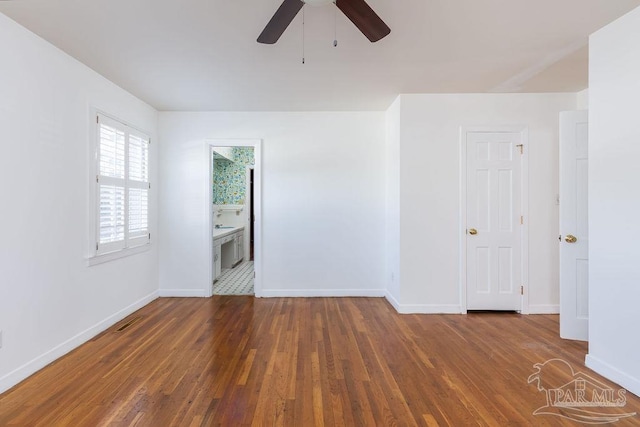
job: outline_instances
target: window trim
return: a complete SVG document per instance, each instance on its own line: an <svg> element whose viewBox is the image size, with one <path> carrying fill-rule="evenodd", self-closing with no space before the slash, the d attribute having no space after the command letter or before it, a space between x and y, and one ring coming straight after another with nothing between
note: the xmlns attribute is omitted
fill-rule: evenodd
<svg viewBox="0 0 640 427"><path fill-rule="evenodd" d="M85 263L89 266L92 266L108 262L125 257L149 251L151 248L151 242L149 239L149 242L144 244L128 248L121 249L114 251L101 254L95 255L87 259Z"/></svg>
<svg viewBox="0 0 640 427"><path fill-rule="evenodd" d="M89 139L89 182L89 200L87 211L89 220L88 235L88 245L86 259L86 264L90 266L99 264L150 250L152 242L151 223L151 218L154 214L151 210L151 192L152 188L151 177L151 145L152 139L150 133L112 115L96 109L91 109ZM100 196L99 183L100 168L99 163L100 131L100 119L108 122L115 123L126 128L128 134L148 139L149 147L148 181L143 182L148 190L147 215L147 228L149 236L136 237L129 238L128 202L125 205L125 234L124 247L117 247L113 250L98 251L99 233L99 208L98 204ZM125 172L125 197L128 197L129 188L141 188L138 181L132 181L133 185L129 186L128 171ZM125 157L128 163L129 147L129 142L127 137L125 152ZM101 246L110 245L104 242Z"/></svg>

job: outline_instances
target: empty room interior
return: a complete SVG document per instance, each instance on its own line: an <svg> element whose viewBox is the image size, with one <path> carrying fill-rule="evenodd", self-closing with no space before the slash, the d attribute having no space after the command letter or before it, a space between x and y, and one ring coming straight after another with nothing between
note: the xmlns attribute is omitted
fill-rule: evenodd
<svg viewBox="0 0 640 427"><path fill-rule="evenodd" d="M416 425L425 426L518 425L640 425L640 314L639 185L640 0L501 1L497 0L292 0L92 1L0 0L0 186L2 196L0 254L0 419L1 426Z"/></svg>

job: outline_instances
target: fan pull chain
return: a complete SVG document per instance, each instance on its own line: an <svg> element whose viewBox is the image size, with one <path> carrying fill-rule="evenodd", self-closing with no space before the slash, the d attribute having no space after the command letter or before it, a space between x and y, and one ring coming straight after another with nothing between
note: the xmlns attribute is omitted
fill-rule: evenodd
<svg viewBox="0 0 640 427"><path fill-rule="evenodd" d="M337 47L338 43L337 38L337 1L339 0L335 0L334 3L334 37L333 46L336 47Z"/></svg>
<svg viewBox="0 0 640 427"><path fill-rule="evenodd" d="M302 12L302 64L305 64L305 8L303 5Z"/></svg>

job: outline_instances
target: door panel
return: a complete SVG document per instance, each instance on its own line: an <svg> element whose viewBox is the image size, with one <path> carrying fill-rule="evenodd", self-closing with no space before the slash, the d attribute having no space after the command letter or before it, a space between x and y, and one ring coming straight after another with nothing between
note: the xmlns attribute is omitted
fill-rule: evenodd
<svg viewBox="0 0 640 427"><path fill-rule="evenodd" d="M512 170L498 170L498 177L499 186L498 193L498 200L499 230L503 232L509 232L513 231L513 190L512 186L513 182Z"/></svg>
<svg viewBox="0 0 640 427"><path fill-rule="evenodd" d="M513 290L513 252L512 248L506 248L502 247L498 249L499 257L499 293L511 293Z"/></svg>
<svg viewBox="0 0 640 427"><path fill-rule="evenodd" d="M476 229L486 232L490 229L490 201L491 195L490 193L489 170L476 170L476 208L474 225Z"/></svg>
<svg viewBox="0 0 640 427"><path fill-rule="evenodd" d="M477 261L476 273L475 282L476 280L475 289L476 293L486 294L490 293L490 270L491 272L490 263L490 257L489 248L485 246L486 247L476 247Z"/></svg>
<svg viewBox="0 0 640 427"><path fill-rule="evenodd" d="M467 176L466 189L466 221L467 275L466 280L467 310L521 310L522 259L520 218L521 212L521 152L522 136L520 132L467 132L466 136ZM477 230L476 234L468 233L471 229Z"/></svg>
<svg viewBox="0 0 640 427"><path fill-rule="evenodd" d="M562 338L588 341L588 197L588 111L572 111L560 113L560 273L560 334ZM567 236L575 236L575 241L567 240Z"/></svg>

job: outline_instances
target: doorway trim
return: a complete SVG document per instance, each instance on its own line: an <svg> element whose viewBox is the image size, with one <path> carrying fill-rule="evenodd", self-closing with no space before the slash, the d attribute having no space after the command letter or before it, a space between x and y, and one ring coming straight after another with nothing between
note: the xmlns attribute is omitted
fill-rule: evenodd
<svg viewBox="0 0 640 427"><path fill-rule="evenodd" d="M529 198L528 141L528 126L524 125L495 126L488 125L484 126L461 126L459 141L460 154L459 163L460 167L459 204L460 208L459 215L459 289L461 313L467 314L467 241L465 232L467 224L466 214L467 210L467 134L472 133L486 132L499 133L520 133L523 146L523 153L521 157L521 198L520 202L521 210L524 219L521 229L521 270L522 274L521 281L524 291L521 297L521 314L529 314L529 296L528 275L529 259L528 255L529 227L528 202Z"/></svg>
<svg viewBox="0 0 640 427"><path fill-rule="evenodd" d="M253 225L254 229L254 293L256 297L262 297L262 213L261 209L262 203L262 187L261 183L262 177L262 166L261 161L262 139L208 139L204 141L208 152L207 161L208 179L204 190L206 195L205 200L207 201L206 210L206 217L209 219L208 224L208 258L209 262L208 281L208 285L205 290L205 297L211 297L213 294L213 227L214 220L213 201L213 171L212 152L214 147L253 147L254 151L254 193L253 197L255 221Z"/></svg>
<svg viewBox="0 0 640 427"><path fill-rule="evenodd" d="M253 201L253 197L251 193L250 186L254 184L251 183L251 174L252 170L255 174L255 165L245 165L245 185L247 186L245 200L245 206L247 206L248 212L246 224L248 228L248 233L245 233L245 240L244 244L245 250L245 259L250 261L251 257L251 237L253 230L254 226L251 215L255 215L251 208Z"/></svg>

